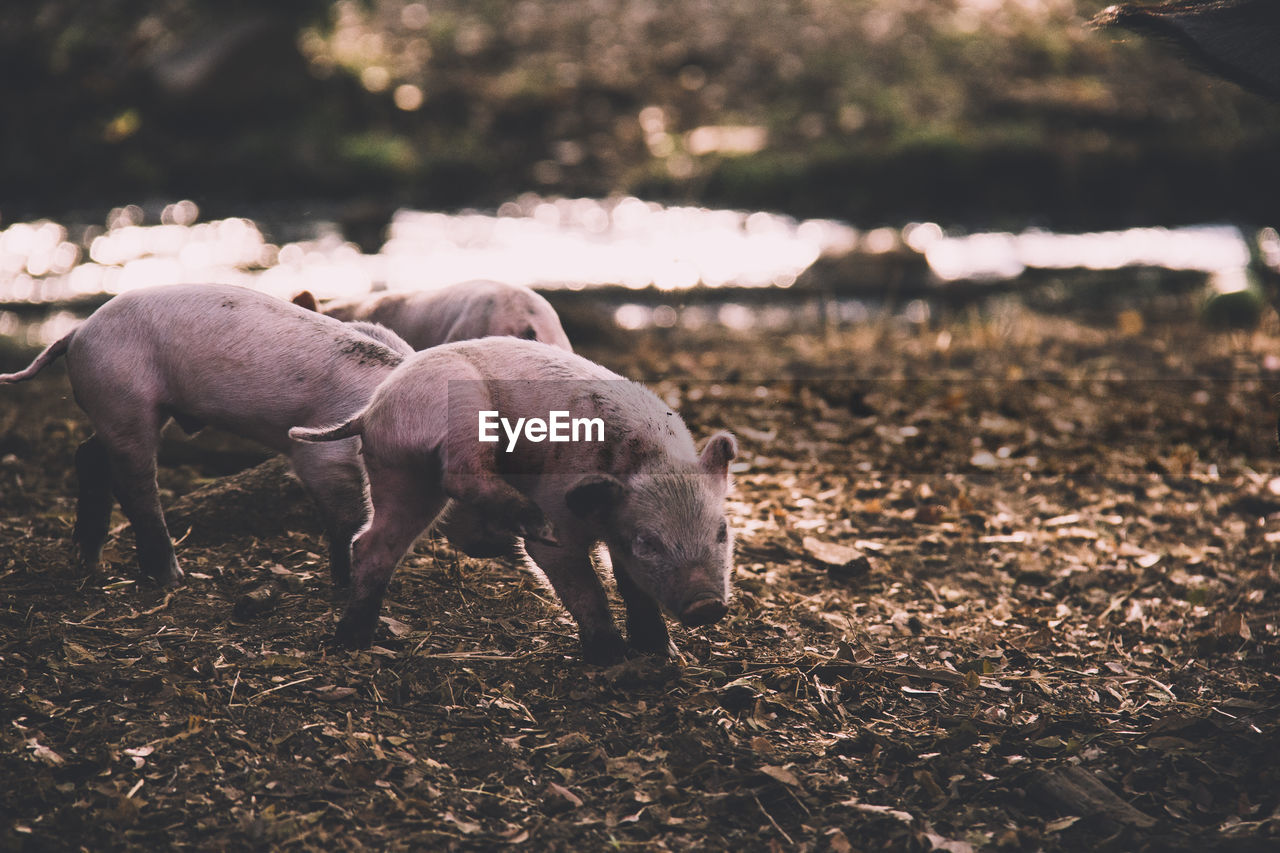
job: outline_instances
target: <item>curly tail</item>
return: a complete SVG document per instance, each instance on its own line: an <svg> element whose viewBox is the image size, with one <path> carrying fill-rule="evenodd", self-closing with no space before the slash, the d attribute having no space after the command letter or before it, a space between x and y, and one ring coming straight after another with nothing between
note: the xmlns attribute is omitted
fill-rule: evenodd
<svg viewBox="0 0 1280 853"><path fill-rule="evenodd" d="M65 353L75 333L75 329L42 351L29 366L19 372L7 374L0 374L0 383L14 383L24 381L33 377L49 364Z"/></svg>
<svg viewBox="0 0 1280 853"><path fill-rule="evenodd" d="M289 430L289 437L295 440L315 443L339 440L361 434L363 426L359 415L344 423L328 427L313 428L307 427L294 427Z"/></svg>

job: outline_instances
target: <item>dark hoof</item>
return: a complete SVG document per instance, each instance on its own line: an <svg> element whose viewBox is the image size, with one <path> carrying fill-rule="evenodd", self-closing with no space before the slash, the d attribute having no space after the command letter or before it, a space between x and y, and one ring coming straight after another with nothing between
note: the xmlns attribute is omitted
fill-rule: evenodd
<svg viewBox="0 0 1280 853"><path fill-rule="evenodd" d="M627 645L621 636L616 632L597 635L590 638L582 637L581 643L584 660L589 664L605 666L620 662L626 658Z"/></svg>
<svg viewBox="0 0 1280 853"><path fill-rule="evenodd" d="M354 620L345 615L339 622L331 639L328 644L332 648L343 650L356 650L369 648L372 644L376 623L367 623L363 620Z"/></svg>
<svg viewBox="0 0 1280 853"><path fill-rule="evenodd" d="M657 638L637 637L633 632L629 638L629 648L636 653L664 659L676 657L679 653L674 643L669 637Z"/></svg>
<svg viewBox="0 0 1280 853"><path fill-rule="evenodd" d="M640 618L628 613L627 626L627 637L630 649L641 654L666 658L676 654L676 649L670 638L666 625L661 616L654 614L654 618Z"/></svg>
<svg viewBox="0 0 1280 853"><path fill-rule="evenodd" d="M159 586L172 589L182 585L183 573L175 564L169 570L156 573L143 572L143 577L148 580L155 582Z"/></svg>
<svg viewBox="0 0 1280 853"><path fill-rule="evenodd" d="M77 547L74 556L74 563L79 572L84 575L90 575L97 574L101 569L102 562L100 551L91 555L86 553L81 549Z"/></svg>
<svg viewBox="0 0 1280 853"><path fill-rule="evenodd" d="M138 567L143 578L154 582L162 586L171 588L182 584L183 573L171 548L140 544L137 552Z"/></svg>

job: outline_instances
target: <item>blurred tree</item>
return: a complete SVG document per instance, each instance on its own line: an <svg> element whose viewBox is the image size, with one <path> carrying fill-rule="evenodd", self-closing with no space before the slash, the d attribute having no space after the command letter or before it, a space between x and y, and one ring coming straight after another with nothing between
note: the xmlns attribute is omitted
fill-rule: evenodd
<svg viewBox="0 0 1280 853"><path fill-rule="evenodd" d="M0 10L0 93L8 112L0 136L0 167L3 171L5 200L36 199L52 194L83 198L87 195L136 191L178 191L193 184L216 187L229 178L243 191L317 159L304 132L325 112L324 100L297 49L297 34L303 26L326 19L328 0L283 0L269 4L237 0L169 0L140 3L129 0L47 0L32 4L5 4Z"/></svg>
<svg viewBox="0 0 1280 853"><path fill-rule="evenodd" d="M301 43L314 68L354 74L370 93L391 100L403 113L391 132L406 141L420 171L443 159L474 163L478 190L532 188L571 195L634 191L660 196L766 206L859 219L937 216L965 219L1036 215L1079 220L1265 215L1273 203L1252 190L1276 169L1268 153L1280 135L1280 115L1253 97L1203 85L1203 79L1141 43L1118 43L1087 25L1103 3L1044 0L681 0L665 3L624 0L488 2L465 0L376 0L370 3L336 2L331 29L311 28ZM1197 173L1171 186L1163 169L1196 163Z"/></svg>
<svg viewBox="0 0 1280 853"><path fill-rule="evenodd" d="M0 203L54 211L89 198L118 204L121 193L214 194L237 199L360 195L437 207L495 204L521 191L599 195L616 192L843 216L862 222L926 217L977 224L1024 223L1029 216L1064 226L1274 216L1275 200L1260 188L1279 178L1280 112L1260 99L1205 79L1141 40L1120 42L1086 24L1104 5L1096 0L299 0L267 4L238 0L48 0L0 7L0 91L9 110L0 137Z"/></svg>

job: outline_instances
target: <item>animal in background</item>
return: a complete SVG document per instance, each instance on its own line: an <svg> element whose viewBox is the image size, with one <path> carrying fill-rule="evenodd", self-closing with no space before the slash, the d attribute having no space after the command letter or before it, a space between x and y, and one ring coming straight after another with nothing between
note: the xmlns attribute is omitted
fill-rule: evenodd
<svg viewBox="0 0 1280 853"><path fill-rule="evenodd" d="M568 351L573 350L555 311L546 299L529 288L492 281L470 281L428 291L396 291L374 295L361 300L318 305L310 291L304 291L294 298L294 302L340 320L375 322L393 330L417 350L455 341L495 336L507 336L538 341Z"/></svg>
<svg viewBox="0 0 1280 853"><path fill-rule="evenodd" d="M389 292L357 300L320 306L311 291L303 291L292 299L295 304L349 322L371 321L394 330L416 349L425 349L445 343L495 336L504 336L538 341L571 352L572 347L553 308L545 298L526 287L490 281L469 281L426 292ZM437 528L438 532L469 557L487 558L511 555L515 546L515 538L497 532L478 509L456 501Z"/></svg>

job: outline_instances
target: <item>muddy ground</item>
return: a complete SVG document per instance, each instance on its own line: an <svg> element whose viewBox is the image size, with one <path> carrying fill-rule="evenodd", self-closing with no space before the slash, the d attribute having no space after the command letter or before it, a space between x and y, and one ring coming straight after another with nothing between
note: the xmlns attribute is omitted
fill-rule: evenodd
<svg viewBox="0 0 1280 853"><path fill-rule="evenodd" d="M340 849L1015 850L1272 849L1280 843L1278 632L1280 485L1272 393L1280 389L1280 322L1269 312L1258 332L1209 332L1195 319L1194 297L1142 299L1072 310L1004 299L943 313L923 325L887 319L774 333L676 329L629 333L584 348L585 354L652 385L680 408L697 437L731 427L744 449L730 514L739 536L732 615L712 628L673 631L684 660L591 667L579 659L573 626L548 592L511 562L471 560L430 539L396 573L376 647L358 654L324 649L343 598L331 589L311 511L293 484L221 501L181 498L262 457L227 442L173 446L161 477L188 582L173 592L138 583L124 519L108 547L109 570L85 579L70 568L74 446L87 432L60 370L0 392L0 845L7 849ZM236 611L245 594L266 587L276 596L264 612Z"/></svg>

